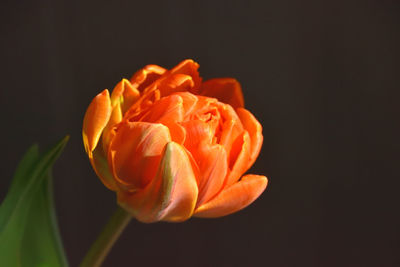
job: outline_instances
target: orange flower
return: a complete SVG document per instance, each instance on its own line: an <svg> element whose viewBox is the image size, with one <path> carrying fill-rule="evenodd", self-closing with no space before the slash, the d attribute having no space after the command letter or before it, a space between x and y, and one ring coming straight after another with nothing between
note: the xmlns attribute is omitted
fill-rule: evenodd
<svg viewBox="0 0 400 267"><path fill-rule="evenodd" d="M238 211L251 203L263 192L267 185L267 177L257 175L242 175L252 166L260 151L263 139L261 125L250 112L245 109L240 83L230 78L219 78L202 82L197 71L199 65L191 60L186 60L170 70L154 65L149 65L134 74L130 80L124 79L116 85L110 97L107 89L94 98L86 112L83 125L83 137L85 148L94 169L101 180L107 187L117 193L119 205L142 222L169 221L184 221L192 216L201 217L219 217Z"/></svg>

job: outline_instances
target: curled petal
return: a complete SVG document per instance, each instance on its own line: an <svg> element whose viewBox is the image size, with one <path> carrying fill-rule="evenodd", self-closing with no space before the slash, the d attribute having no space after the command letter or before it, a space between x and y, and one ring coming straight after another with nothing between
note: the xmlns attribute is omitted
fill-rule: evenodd
<svg viewBox="0 0 400 267"><path fill-rule="evenodd" d="M83 123L83 128L82 132L85 149L89 156L90 157L93 151L96 147L101 135L104 128L108 122L111 114L111 103L109 93L107 89L102 92L93 99L86 112Z"/></svg>
<svg viewBox="0 0 400 267"><path fill-rule="evenodd" d="M135 88L133 86L127 79L122 79L115 87L111 95L111 102L113 108L115 106L120 104L122 113L123 114L139 99L140 95L139 91Z"/></svg>
<svg viewBox="0 0 400 267"><path fill-rule="evenodd" d="M198 72L199 64L190 59L186 59L173 68L164 75L175 74L183 74L191 76L194 84L192 87L193 92L194 92L199 88L201 83L201 79Z"/></svg>
<svg viewBox="0 0 400 267"><path fill-rule="evenodd" d="M229 187L225 189L213 199L197 208L193 216L199 217L203 217L212 218L224 216L238 211L244 208L253 202L265 189L267 185L268 180L265 176L253 175L245 175L240 181Z"/></svg>
<svg viewBox="0 0 400 267"><path fill-rule="evenodd" d="M92 156L89 156L89 158L93 168L95 171L97 175L105 186L111 190L116 191L118 190L118 187L114 178L109 168L109 166L106 158L101 146L97 146L95 150L93 152Z"/></svg>
<svg viewBox="0 0 400 267"><path fill-rule="evenodd" d="M223 129L221 135L220 141L219 143L224 146L228 156L229 167L232 168L236 160L237 155L234 150L231 156L231 150L234 143L237 139L243 132L243 128L239 121L237 120L230 119L230 120L225 121L222 127Z"/></svg>
<svg viewBox="0 0 400 267"><path fill-rule="evenodd" d="M178 95L170 95L170 96L162 98L156 102L154 104L153 108L148 111L139 121L145 121L157 123L161 123L169 128L172 140L173 141L183 145L186 133L184 128L177 123L183 120L184 113L183 102L182 98Z"/></svg>
<svg viewBox="0 0 400 267"><path fill-rule="evenodd" d="M166 144L171 141L170 133L167 127L161 124L142 122L124 122L119 125L116 134L109 145L108 156L108 161L115 179L120 187L125 190L132 191L138 190L145 187L155 175L157 170L158 165L161 159L162 152Z"/></svg>
<svg viewBox="0 0 400 267"><path fill-rule="evenodd" d="M222 188L224 184L228 169L227 162L227 157L226 152L223 146L219 145L209 145L205 143L201 143L196 154L197 158L197 162L199 169L200 173L199 192L199 196L197 205L201 205L201 204L206 202L216 195Z"/></svg>
<svg viewBox="0 0 400 267"><path fill-rule="evenodd" d="M182 98L178 95L172 95L167 97L162 98L154 103L154 106L140 119L143 121L154 122L161 123L165 125L172 122L177 122L182 121L184 112L183 107L183 102Z"/></svg>
<svg viewBox="0 0 400 267"><path fill-rule="evenodd" d="M237 140L243 132L243 126L241 122L234 109L229 105L223 104L219 104L219 110L223 121L220 140L220 144L224 146L228 156L229 167L232 168L234 163L235 163L238 155L238 152L234 145L237 145ZM233 146L233 151L232 149Z"/></svg>
<svg viewBox="0 0 400 267"><path fill-rule="evenodd" d="M253 163L254 163L260 152L263 143L262 126L257 120L248 110L241 108L240 108L236 110L236 111L244 127L248 132L250 136L251 142L251 148L249 164L248 168L250 168Z"/></svg>
<svg viewBox="0 0 400 267"><path fill-rule="evenodd" d="M180 92L176 94L178 95L182 98L183 102L184 115L185 117L191 113L196 105L198 100L197 96L194 95L188 92Z"/></svg>
<svg viewBox="0 0 400 267"><path fill-rule="evenodd" d="M229 104L234 108L244 107L244 100L242 90L239 82L232 78L214 78L216 79L211 79L204 82L201 86L200 90L200 94L205 96L217 98L221 102Z"/></svg>
<svg viewBox="0 0 400 267"><path fill-rule="evenodd" d="M116 125L122 121L122 114L121 107L120 103L118 103L113 107L110 118L106 126L103 131L102 137L102 141L103 149L105 152L106 155L107 153L110 142L115 135L116 133L115 129Z"/></svg>
<svg viewBox="0 0 400 267"><path fill-rule="evenodd" d="M166 96L172 94L172 93L189 91L190 89L194 87L194 82L191 76L177 73L178 74L173 74L166 77L164 78L166 79L161 80L157 87L159 88L161 95L162 96Z"/></svg>
<svg viewBox="0 0 400 267"><path fill-rule="evenodd" d="M154 86L153 86L146 88L151 90L142 93L141 97L130 107L130 109L123 115L123 119L126 119L132 121L138 121L141 116L147 111L151 108L154 102L160 99L160 93L158 89Z"/></svg>
<svg viewBox="0 0 400 267"><path fill-rule="evenodd" d="M249 135L245 130L242 135L238 137L232 145L231 158L236 158L236 159L230 172L227 177L226 182L225 188L228 187L238 181L239 178L248 170L251 152L251 143Z"/></svg>
<svg viewBox="0 0 400 267"><path fill-rule="evenodd" d="M147 65L142 69L138 71L131 77L130 81L134 87L138 89L141 92L147 87L163 75L166 71L166 69L156 65Z"/></svg>
<svg viewBox="0 0 400 267"><path fill-rule="evenodd" d="M118 192L118 203L127 210L140 221L145 222L153 222L161 220L176 222L185 220L191 217L196 203L198 191L195 177L188 156L183 147L176 143L171 142L166 145L157 174L150 184L146 188L135 193Z"/></svg>

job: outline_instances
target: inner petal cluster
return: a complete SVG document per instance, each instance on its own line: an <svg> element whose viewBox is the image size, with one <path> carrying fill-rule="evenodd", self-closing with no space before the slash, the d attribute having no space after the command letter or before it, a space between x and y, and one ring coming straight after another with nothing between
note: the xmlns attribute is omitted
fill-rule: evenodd
<svg viewBox="0 0 400 267"><path fill-rule="evenodd" d="M179 92L161 98L153 102L148 108L144 108L136 112L134 116L125 119L129 121L152 123L164 125L169 129L171 140L184 146L191 160L192 166L196 174L199 190L198 206L207 201L208 201L221 191L227 182L227 178L231 171L236 161L243 146L243 135L246 133L241 122L236 113L231 106L220 102L214 98L194 95L188 92ZM145 182L137 182L137 184L146 185L148 177Z"/></svg>

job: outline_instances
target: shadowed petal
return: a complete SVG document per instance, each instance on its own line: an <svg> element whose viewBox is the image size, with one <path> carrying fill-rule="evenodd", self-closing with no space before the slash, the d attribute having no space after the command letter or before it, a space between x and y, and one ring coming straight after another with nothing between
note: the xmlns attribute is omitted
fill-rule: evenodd
<svg viewBox="0 0 400 267"><path fill-rule="evenodd" d="M231 105L234 109L244 106L244 100L242 90L240 85L238 81L232 78L214 78L216 79L211 79L204 82L201 86L200 90L200 94L205 96L217 98L221 102Z"/></svg>
<svg viewBox="0 0 400 267"><path fill-rule="evenodd" d="M240 181L229 187L225 189L218 195L215 198L196 209L194 216L199 217L206 217L211 218L224 216L238 211L244 208L253 202L265 189L267 185L268 180L265 176L253 175L245 175Z"/></svg>
<svg viewBox="0 0 400 267"><path fill-rule="evenodd" d="M110 118L106 126L103 131L102 137L102 141L103 149L105 152L106 155L107 153L109 144L116 133L115 129L117 124L121 122L122 118L122 114L121 107L119 103L118 103L113 107Z"/></svg>
<svg viewBox="0 0 400 267"><path fill-rule="evenodd" d="M108 122L111 114L111 103L109 93L107 89L95 97L90 104L86 112L83 123L83 128L82 132L85 149L89 156L90 157L98 142L104 128Z"/></svg>
<svg viewBox="0 0 400 267"><path fill-rule="evenodd" d="M183 147L176 143L170 141L166 146L156 177L152 181L146 188L135 193L130 193L118 192L118 203L127 210L140 221L145 222L153 222L161 220L176 222L185 220L191 217L196 203L198 191L195 177L188 156Z"/></svg>
<svg viewBox="0 0 400 267"><path fill-rule="evenodd" d="M93 153L92 157L89 157L91 164L97 175L105 186L111 190L116 191L118 190L118 187L109 168L107 159L104 155L103 151L102 150L102 146L97 146Z"/></svg>

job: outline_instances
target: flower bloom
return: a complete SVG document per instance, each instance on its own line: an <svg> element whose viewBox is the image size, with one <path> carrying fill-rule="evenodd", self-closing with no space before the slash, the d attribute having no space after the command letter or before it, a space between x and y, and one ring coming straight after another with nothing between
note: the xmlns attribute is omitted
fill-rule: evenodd
<svg viewBox="0 0 400 267"><path fill-rule="evenodd" d="M244 101L240 85L236 80L229 78L218 78L202 82L197 71L199 65L191 60L186 60L170 70L154 65L148 65L133 75L130 80L124 79L116 85L111 95L105 90L94 98L86 112L83 125L83 138L86 152L94 169L104 185L117 193L118 204L142 222L170 221L174 222L183 221L193 216L200 217L219 217L238 211L253 202L267 187L267 177L257 175L243 175L253 164L261 149L263 138L261 125L250 112L244 109Z"/></svg>

